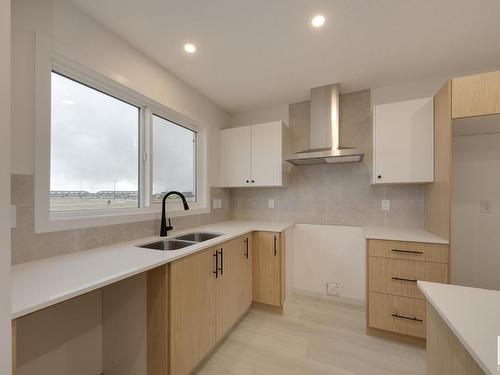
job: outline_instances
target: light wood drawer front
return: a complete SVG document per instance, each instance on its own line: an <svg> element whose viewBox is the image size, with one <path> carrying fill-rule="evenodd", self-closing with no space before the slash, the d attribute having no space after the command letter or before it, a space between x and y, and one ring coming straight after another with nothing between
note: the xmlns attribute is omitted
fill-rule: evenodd
<svg viewBox="0 0 500 375"><path fill-rule="evenodd" d="M430 263L401 260L373 257L369 257L369 291L422 299L424 299L423 295L417 287L416 280L447 283L447 265L439 263Z"/></svg>
<svg viewBox="0 0 500 375"><path fill-rule="evenodd" d="M426 302L422 300L382 294L376 293L369 293L369 327L376 328L399 333L418 337L425 338L426 334Z"/></svg>
<svg viewBox="0 0 500 375"><path fill-rule="evenodd" d="M424 243L403 242L397 241L373 240L369 240L368 245L368 255L373 256L400 259L424 261L429 262L448 263L448 245Z"/></svg>

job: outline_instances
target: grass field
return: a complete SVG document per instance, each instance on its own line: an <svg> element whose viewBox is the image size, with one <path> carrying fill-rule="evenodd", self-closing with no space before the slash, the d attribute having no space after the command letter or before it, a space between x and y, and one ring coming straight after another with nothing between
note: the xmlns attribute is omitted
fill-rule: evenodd
<svg viewBox="0 0 500 375"><path fill-rule="evenodd" d="M122 199L108 199L80 198L74 197L76 198L50 198L50 211L57 211L61 212L68 211L94 210L99 209L133 208L138 208L138 199L132 199L128 200Z"/></svg>

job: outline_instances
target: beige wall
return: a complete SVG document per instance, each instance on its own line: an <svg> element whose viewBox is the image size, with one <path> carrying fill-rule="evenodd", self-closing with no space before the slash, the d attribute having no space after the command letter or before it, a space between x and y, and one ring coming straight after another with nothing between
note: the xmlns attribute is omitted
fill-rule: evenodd
<svg viewBox="0 0 500 375"><path fill-rule="evenodd" d="M447 77L439 77L417 81L408 82L387 86L383 86L372 88L371 95L372 105L377 105L401 101L414 99L434 96L436 93L450 77L446 76Z"/></svg>
<svg viewBox="0 0 500 375"><path fill-rule="evenodd" d="M500 273L498 269L500 262L500 234L499 230L500 216L500 134L490 134L455 137L453 147L453 177L452 236L452 283L475 287L500 290ZM480 200L489 200L491 205L491 213L480 213Z"/></svg>
<svg viewBox="0 0 500 375"><path fill-rule="evenodd" d="M231 117L231 127L235 127L244 126L267 122L282 120L285 124L289 125L289 107L287 103L283 105L278 105L261 108L236 114Z"/></svg>
<svg viewBox="0 0 500 375"><path fill-rule="evenodd" d="M357 226L373 225L414 228L421 228L423 224L423 187L418 185L390 186L371 185L372 162L372 125L370 91L364 91L340 96L342 143L346 145L360 148L366 153L363 162L332 165L320 165L292 167L289 184L286 188L241 188L231 190L232 217L240 219L253 219L266 218L277 221L291 221L304 224L327 224ZM309 101L290 105L289 111L291 151L295 152L308 148ZM381 211L381 199L391 199L391 211ZM268 199L275 199L275 209L268 209Z"/></svg>
<svg viewBox="0 0 500 375"><path fill-rule="evenodd" d="M9 141L10 123L10 101L11 97L10 88L10 21L11 17L10 0L0 0L0 99L0 181L0 374L11 374L11 339L10 277L11 254L10 247L10 166L9 155L10 145Z"/></svg>
<svg viewBox="0 0 500 375"><path fill-rule="evenodd" d="M17 320L18 354L17 375L98 375L102 373L102 328L101 305L101 291L95 291L23 317Z"/></svg>

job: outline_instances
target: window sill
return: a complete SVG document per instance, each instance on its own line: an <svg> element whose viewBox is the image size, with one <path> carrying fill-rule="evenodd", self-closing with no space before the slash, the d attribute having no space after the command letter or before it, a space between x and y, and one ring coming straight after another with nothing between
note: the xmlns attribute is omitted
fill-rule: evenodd
<svg viewBox="0 0 500 375"><path fill-rule="evenodd" d="M36 218L35 223L35 233L41 233L68 230L97 227L120 224L153 220L161 218L161 208L158 204L148 208L140 208L131 210L125 209L122 211L104 211L98 212L94 211L82 212L56 212L50 213L46 219L41 217L35 213ZM167 206L167 216L171 218L185 216L204 214L210 213L210 208L206 207L193 207L186 211L182 209L180 204L174 204Z"/></svg>

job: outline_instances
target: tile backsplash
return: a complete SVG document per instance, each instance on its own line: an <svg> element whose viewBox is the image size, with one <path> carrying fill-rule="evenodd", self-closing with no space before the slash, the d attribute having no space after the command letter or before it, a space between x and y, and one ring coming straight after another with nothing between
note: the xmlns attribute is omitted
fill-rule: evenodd
<svg viewBox="0 0 500 375"><path fill-rule="evenodd" d="M34 233L34 180L33 175L12 174L11 178L12 184L12 192L11 196L12 204L16 205L17 217L16 228L12 229L12 263L16 264L73 252L151 236L159 233L159 220L154 220L89 228L43 233ZM222 202L222 209L213 210L210 214L193 215L184 217L171 218L175 229L184 229L229 219L229 192L225 189L211 188L211 198L220 198Z"/></svg>
<svg viewBox="0 0 500 375"><path fill-rule="evenodd" d="M372 121L370 91L363 91L340 96L340 107L341 141L344 146L356 147L365 152L364 161L357 163L292 167L288 186L283 188L242 188L231 190L231 216L237 219L254 219L265 218L278 221L292 221L300 223L360 226L370 225L415 228L423 228L423 211L424 191L422 185L371 185L372 167ZM309 138L309 101L290 105L289 115L290 127L290 152L297 152L308 148ZM391 210L382 212L381 199L391 199ZM268 208L269 199L274 199L275 208Z"/></svg>

